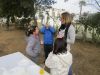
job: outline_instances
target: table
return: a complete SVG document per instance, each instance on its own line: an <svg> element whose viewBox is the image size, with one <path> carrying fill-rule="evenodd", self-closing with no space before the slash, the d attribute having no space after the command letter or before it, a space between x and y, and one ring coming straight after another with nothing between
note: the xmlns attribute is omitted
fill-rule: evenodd
<svg viewBox="0 0 100 75"><path fill-rule="evenodd" d="M48 73L45 71L44 71L41 73L40 74L41 68L40 66L36 64L21 53L19 52L15 52L17 53L14 53L0 57L0 75L49 75L49 73Z"/></svg>

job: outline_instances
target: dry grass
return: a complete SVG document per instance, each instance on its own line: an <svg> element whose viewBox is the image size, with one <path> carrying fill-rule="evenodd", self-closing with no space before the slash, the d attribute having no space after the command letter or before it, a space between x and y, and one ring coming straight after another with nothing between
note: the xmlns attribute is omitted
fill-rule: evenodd
<svg viewBox="0 0 100 75"><path fill-rule="evenodd" d="M74 44L72 52L74 60L73 63L73 71L74 71L76 75L100 75L100 57L99 59L100 55L100 47L97 47L97 46L93 44L80 41L76 41L75 46Z"/></svg>
<svg viewBox="0 0 100 75"><path fill-rule="evenodd" d="M100 55L100 47L97 46L93 44L80 41L76 41L76 42L73 46L71 51L73 55L73 71L75 74L76 75L100 75L100 57L99 59ZM1 56L12 53L18 51L19 51L26 55L25 52L26 43L25 40L25 33L23 31L14 29L15 30L9 31L4 31L0 30L0 56ZM42 51L40 60L40 64L43 63L43 58L44 60L43 53L44 55L43 50Z"/></svg>

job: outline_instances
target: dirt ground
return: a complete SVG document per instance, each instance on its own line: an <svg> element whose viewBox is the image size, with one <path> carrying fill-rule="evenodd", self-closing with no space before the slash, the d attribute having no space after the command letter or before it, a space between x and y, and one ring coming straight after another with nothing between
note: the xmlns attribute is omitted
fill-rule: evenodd
<svg viewBox="0 0 100 75"><path fill-rule="evenodd" d="M73 54L73 73L75 73L75 75L100 75L100 45L97 46L97 45L89 43L84 42L77 40L73 46L72 47L71 53ZM0 56L2 56L12 53L19 51L23 53L25 55L26 55L25 51L26 43L25 38L25 34L23 30L13 29L12 29L9 31L5 31L1 29L0 30ZM42 51L40 60L40 64L43 63L43 58L44 60L43 53L43 49Z"/></svg>

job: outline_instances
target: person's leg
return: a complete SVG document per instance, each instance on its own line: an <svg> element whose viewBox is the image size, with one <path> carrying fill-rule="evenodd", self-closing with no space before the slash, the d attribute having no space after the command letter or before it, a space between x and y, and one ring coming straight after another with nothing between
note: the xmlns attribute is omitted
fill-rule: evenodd
<svg viewBox="0 0 100 75"><path fill-rule="evenodd" d="M48 45L44 44L44 49L45 59L45 61L48 55Z"/></svg>
<svg viewBox="0 0 100 75"><path fill-rule="evenodd" d="M29 56L28 54L28 58L37 64L39 61L39 54L37 54L37 56L32 57L34 56Z"/></svg>
<svg viewBox="0 0 100 75"><path fill-rule="evenodd" d="M49 54L52 50L53 49L53 45L44 45L45 56L45 60L47 58Z"/></svg>
<svg viewBox="0 0 100 75"><path fill-rule="evenodd" d="M48 45L48 48L47 57L49 54L53 49L53 45L51 44L52 45Z"/></svg>
<svg viewBox="0 0 100 75"><path fill-rule="evenodd" d="M68 75L73 75L72 72L72 66L70 66L69 70Z"/></svg>
<svg viewBox="0 0 100 75"><path fill-rule="evenodd" d="M32 57L32 59L37 65L38 63L38 61L39 57L37 55L36 57Z"/></svg>

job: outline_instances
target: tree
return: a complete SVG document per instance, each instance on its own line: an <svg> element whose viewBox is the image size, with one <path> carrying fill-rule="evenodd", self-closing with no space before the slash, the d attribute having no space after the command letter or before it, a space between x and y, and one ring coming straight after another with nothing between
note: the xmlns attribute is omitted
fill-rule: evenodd
<svg viewBox="0 0 100 75"><path fill-rule="evenodd" d="M83 5L84 7L86 4L86 2L82 0L79 2L80 10L80 17L81 17Z"/></svg>
<svg viewBox="0 0 100 75"><path fill-rule="evenodd" d="M21 17L22 16L26 17L31 16L35 19L34 20L37 20L35 18L35 14L36 14L38 8L40 8L40 6L45 5L43 6L48 5L48 6L55 3L55 0L0 0L0 10L2 15L0 15L0 16L8 18L7 19L7 27L9 30L9 23L10 17L14 18L14 16Z"/></svg>
<svg viewBox="0 0 100 75"><path fill-rule="evenodd" d="M80 23L84 26L83 37L84 42L86 39L87 31L89 23L88 19L89 21L88 13L84 13L83 16L82 14L79 20L79 24Z"/></svg>
<svg viewBox="0 0 100 75"><path fill-rule="evenodd" d="M0 0L0 3L1 7L0 5L1 11L1 15L0 16L8 18L7 19L7 23L6 21L7 26L7 30L9 30L9 24L10 18L11 16L12 20L14 20L14 16L21 17L22 15L26 17L27 16L30 14L30 7L28 6L26 8L26 5L22 5L22 0ZM26 0L23 1L26 2ZM26 4L28 5L30 4ZM28 10L28 8L29 8L29 9ZM27 14L27 12L28 12L28 13Z"/></svg>
<svg viewBox="0 0 100 75"><path fill-rule="evenodd" d="M87 29L92 32L92 39L93 41L97 41L97 39L100 39L100 12L96 12L98 13L88 14L86 13L82 15L82 16L79 20L80 23L84 26L84 30L83 35L84 40L86 40L86 37Z"/></svg>
<svg viewBox="0 0 100 75"><path fill-rule="evenodd" d="M56 0L33 0L33 9L34 9L33 13L34 11L33 16L34 20L37 25L37 23L35 17L35 15L37 11L37 9L40 9L42 7L47 7L57 2L54 1Z"/></svg>
<svg viewBox="0 0 100 75"><path fill-rule="evenodd" d="M92 40L95 41L97 41L95 40L100 38L100 12L96 12L98 13L91 14L89 22L90 22L89 27L90 30L92 30Z"/></svg>

